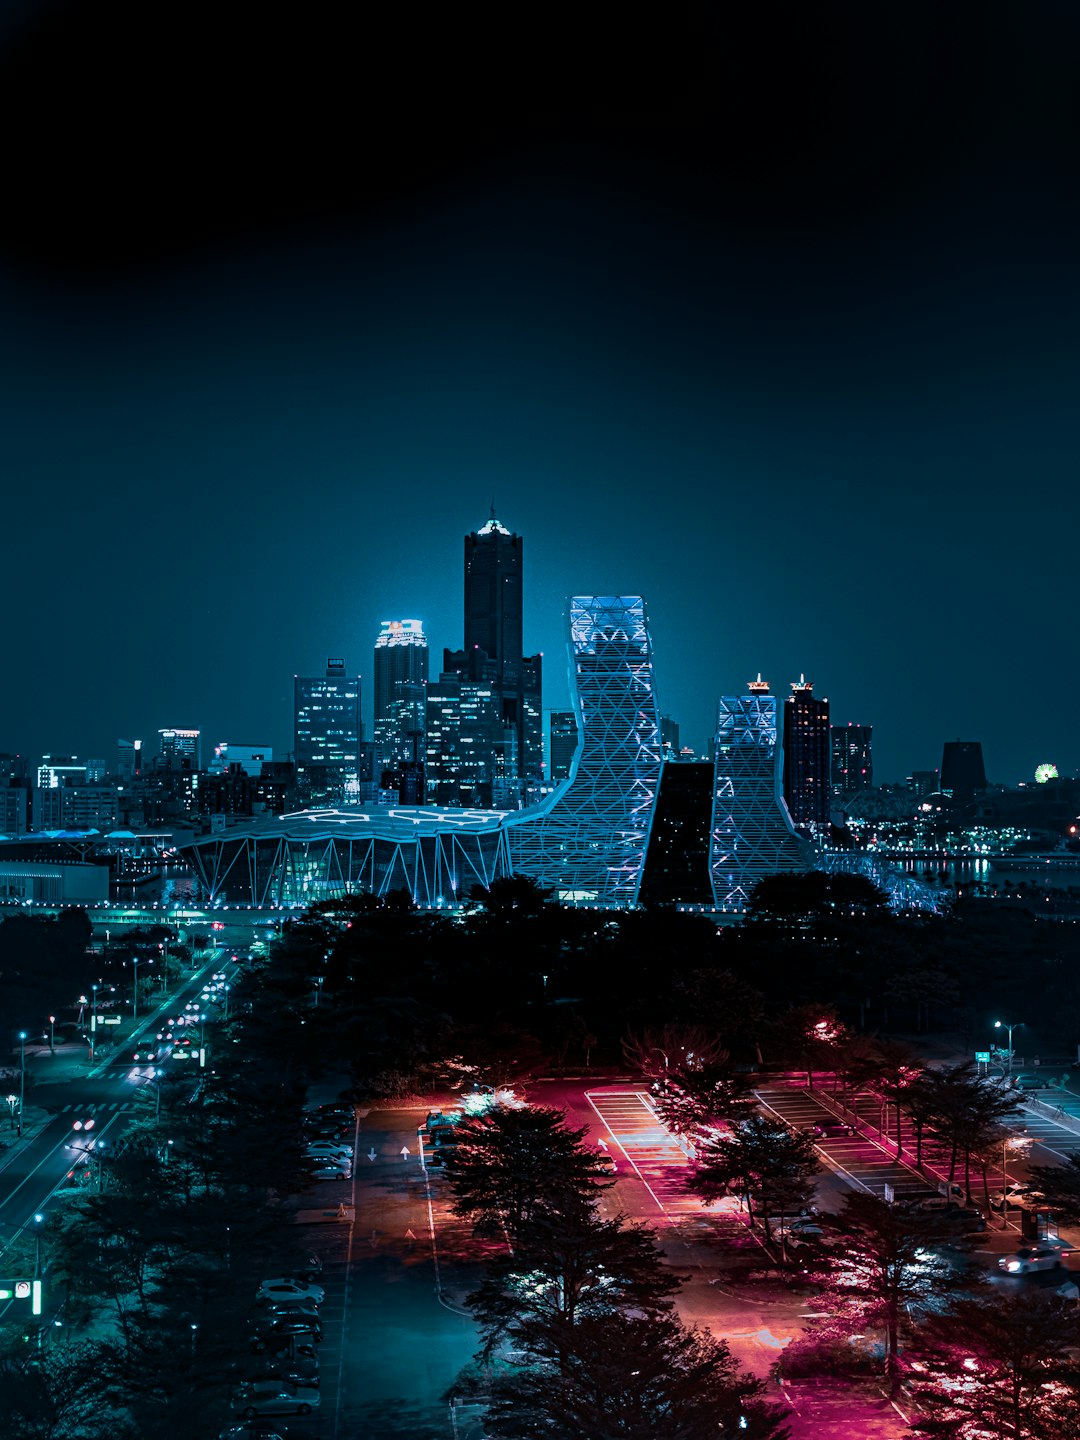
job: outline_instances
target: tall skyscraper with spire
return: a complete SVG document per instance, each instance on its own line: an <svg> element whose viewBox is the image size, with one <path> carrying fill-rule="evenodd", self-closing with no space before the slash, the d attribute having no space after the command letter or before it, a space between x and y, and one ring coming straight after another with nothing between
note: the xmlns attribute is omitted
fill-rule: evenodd
<svg viewBox="0 0 1080 1440"><path fill-rule="evenodd" d="M523 538L511 532L497 520L493 503L487 523L464 539L464 645L462 651L445 650L443 671L429 698L440 705L439 726L449 735L458 727L451 713L460 693L460 703L472 705L477 712L466 727L474 739L466 772L470 780L460 803L513 809L525 802L529 786L540 782L544 770L541 697L542 657L523 657ZM435 745L428 744L428 763L437 773L441 762ZM438 793L444 782L438 773L430 776Z"/></svg>

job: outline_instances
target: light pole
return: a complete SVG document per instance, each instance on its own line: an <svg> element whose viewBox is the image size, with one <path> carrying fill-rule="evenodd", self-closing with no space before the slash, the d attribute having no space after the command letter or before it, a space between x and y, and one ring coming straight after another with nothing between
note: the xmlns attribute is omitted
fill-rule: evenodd
<svg viewBox="0 0 1080 1440"><path fill-rule="evenodd" d="M26 1032L19 1032L21 1054L20 1075L19 1109L18 1120L18 1137L21 1138L23 1133L23 1114L25 1087L25 1050Z"/></svg>
<svg viewBox="0 0 1080 1440"><path fill-rule="evenodd" d="M49 1016L50 1030L50 1054L55 1054L55 1039L54 1034L55 1018L54 1014Z"/></svg>
<svg viewBox="0 0 1080 1440"><path fill-rule="evenodd" d="M133 987L133 1025L137 1025L138 1015L138 966L140 962L139 957L133 955L132 960L134 978Z"/></svg>
<svg viewBox="0 0 1080 1440"><path fill-rule="evenodd" d="M1008 1051L1007 1074L1010 1081L1012 1076L1013 1048L1013 1044L1012 1039L1014 1030L1024 1027L1024 1022L1017 1022L1010 1024L1006 1022L994 1021L994 1028L1005 1028L1008 1035Z"/></svg>
<svg viewBox="0 0 1080 1440"><path fill-rule="evenodd" d="M92 1006L91 1025L90 1048L90 1059L92 1063L95 1059L96 1043L97 1013L97 997L98 985L95 984L91 986L92 992Z"/></svg>
<svg viewBox="0 0 1080 1440"><path fill-rule="evenodd" d="M196 1344L198 1328L197 1322L191 1322L191 1350L192 1362L194 1362L196 1355Z"/></svg>

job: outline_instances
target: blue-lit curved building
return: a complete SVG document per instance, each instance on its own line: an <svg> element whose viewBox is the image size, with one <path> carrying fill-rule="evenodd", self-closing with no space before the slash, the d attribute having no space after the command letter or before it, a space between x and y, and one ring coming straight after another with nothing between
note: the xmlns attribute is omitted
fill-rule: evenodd
<svg viewBox="0 0 1080 1440"><path fill-rule="evenodd" d="M312 810L270 818L246 827L200 838L185 848L210 902L291 906L349 893L383 894L405 889L423 906L453 905L474 889L513 872L526 874L565 901L618 907L636 904L661 770L651 651L644 601L638 596L574 597L569 604L571 679L580 740L568 781L539 805L514 812L425 807Z"/></svg>
<svg viewBox="0 0 1080 1440"><path fill-rule="evenodd" d="M544 805L507 817L512 866L565 900L611 907L637 904L662 765L651 646L644 600L638 596L574 597L570 603L571 680L580 737L568 780Z"/></svg>

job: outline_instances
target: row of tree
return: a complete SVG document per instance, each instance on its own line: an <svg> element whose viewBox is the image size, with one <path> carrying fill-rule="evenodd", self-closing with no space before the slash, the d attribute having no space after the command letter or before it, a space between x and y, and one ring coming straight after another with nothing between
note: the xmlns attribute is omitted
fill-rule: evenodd
<svg viewBox="0 0 1080 1440"><path fill-rule="evenodd" d="M584 1130L569 1128L561 1111L539 1107L495 1110L463 1122L445 1169L456 1213L472 1222L479 1236L502 1236L502 1250L488 1261L483 1281L467 1300L481 1328L483 1370L463 1381L463 1390L482 1393L487 1402L486 1433L512 1440L557 1436L570 1440L699 1440L746 1435L754 1440L782 1440L789 1434L782 1409L764 1399L762 1383L739 1369L725 1343L679 1321L672 1302L680 1284L647 1229L600 1216L597 1201L606 1185L596 1154L584 1144Z"/></svg>

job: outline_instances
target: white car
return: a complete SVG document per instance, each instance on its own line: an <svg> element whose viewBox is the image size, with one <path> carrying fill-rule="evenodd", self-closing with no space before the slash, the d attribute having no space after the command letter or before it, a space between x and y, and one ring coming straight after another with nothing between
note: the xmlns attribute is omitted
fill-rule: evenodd
<svg viewBox="0 0 1080 1440"><path fill-rule="evenodd" d="M1008 1185L1004 1192L1000 1190L990 1193L990 1207L998 1212L1003 1209L1006 1204L1010 1208L1024 1208L1041 1198L1041 1194L1030 1184L1026 1182L1013 1182Z"/></svg>
<svg viewBox="0 0 1080 1440"><path fill-rule="evenodd" d="M329 1160L325 1163L317 1163L314 1168L309 1171L310 1177L315 1180L349 1180L352 1176L352 1170L347 1161L336 1163Z"/></svg>
<svg viewBox="0 0 1080 1440"><path fill-rule="evenodd" d="M321 1304L325 1296L325 1290L320 1286L287 1277L278 1277L262 1282L256 1296L257 1303L294 1304L307 1301L317 1305Z"/></svg>
<svg viewBox="0 0 1080 1440"><path fill-rule="evenodd" d="M1000 1268L1009 1274L1024 1274L1032 1272L1061 1268L1064 1257L1073 1253L1063 1242L1048 1240L1032 1246L1020 1248L1014 1255L1001 1257L998 1262Z"/></svg>
<svg viewBox="0 0 1080 1440"><path fill-rule="evenodd" d="M352 1146L328 1141L312 1141L305 1146L305 1154L310 1157L338 1157L344 1160L351 1161L354 1156L354 1150Z"/></svg>

